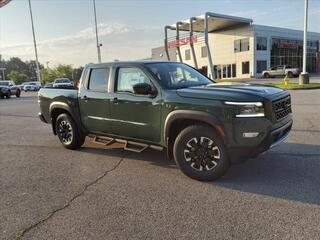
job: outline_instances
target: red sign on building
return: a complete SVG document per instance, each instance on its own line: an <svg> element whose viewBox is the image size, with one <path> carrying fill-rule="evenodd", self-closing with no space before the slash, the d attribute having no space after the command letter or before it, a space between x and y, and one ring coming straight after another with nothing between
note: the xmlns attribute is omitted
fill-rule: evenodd
<svg viewBox="0 0 320 240"><path fill-rule="evenodd" d="M197 36L193 36L191 37L181 38L181 39L168 42L168 48L175 48L181 46L186 45L190 43L196 43L198 41Z"/></svg>
<svg viewBox="0 0 320 240"><path fill-rule="evenodd" d="M10 2L12 0L0 0L0 8L4 6Z"/></svg>

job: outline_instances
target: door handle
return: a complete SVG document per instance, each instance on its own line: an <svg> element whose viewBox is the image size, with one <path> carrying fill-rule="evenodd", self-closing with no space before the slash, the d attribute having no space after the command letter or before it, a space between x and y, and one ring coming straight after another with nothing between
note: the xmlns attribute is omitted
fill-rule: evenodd
<svg viewBox="0 0 320 240"><path fill-rule="evenodd" d="M118 98L116 97L112 99L111 98L111 102L115 104L118 104Z"/></svg>

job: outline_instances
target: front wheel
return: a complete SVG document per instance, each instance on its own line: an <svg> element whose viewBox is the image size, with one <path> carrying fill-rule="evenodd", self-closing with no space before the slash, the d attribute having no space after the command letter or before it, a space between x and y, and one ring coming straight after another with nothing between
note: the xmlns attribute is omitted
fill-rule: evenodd
<svg viewBox="0 0 320 240"><path fill-rule="evenodd" d="M6 95L6 98L11 98L11 92L9 90Z"/></svg>
<svg viewBox="0 0 320 240"><path fill-rule="evenodd" d="M67 114L62 114L57 117L55 128L56 128L56 132L60 141L65 148L70 149L75 149L80 148L83 144L85 140L85 136L77 126L73 119Z"/></svg>
<svg viewBox="0 0 320 240"><path fill-rule="evenodd" d="M180 132L175 141L173 151L174 155L174 159L177 165L182 171L183 173L192 178L202 181L211 181L223 176L229 167L229 160L227 155L225 146L219 135L212 128L200 125L193 125L186 128Z"/></svg>

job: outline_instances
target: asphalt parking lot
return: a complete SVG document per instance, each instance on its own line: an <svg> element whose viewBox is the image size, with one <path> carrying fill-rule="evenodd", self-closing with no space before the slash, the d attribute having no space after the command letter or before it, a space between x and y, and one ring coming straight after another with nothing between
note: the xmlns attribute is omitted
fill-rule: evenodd
<svg viewBox="0 0 320 240"><path fill-rule="evenodd" d="M77 151L65 150L51 133L51 126L41 123L37 116L38 108L36 94L23 94L19 100L15 98L0 100L0 239L320 239L320 90L291 91L294 115L294 125L289 139L283 144L256 159L252 159L243 164L234 165L224 177L216 182L206 183L195 181L185 176L175 167L174 163L166 159L165 153L151 150L140 154L125 152L118 146L108 148L94 145L87 140L83 148Z"/></svg>

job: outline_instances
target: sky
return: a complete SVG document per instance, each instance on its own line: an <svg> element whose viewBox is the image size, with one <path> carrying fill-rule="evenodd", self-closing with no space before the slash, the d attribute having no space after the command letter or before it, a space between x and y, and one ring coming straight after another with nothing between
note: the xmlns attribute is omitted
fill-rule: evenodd
<svg viewBox="0 0 320 240"><path fill-rule="evenodd" d="M202 15L207 11L249 18L253 19L253 23L258 24L303 30L303 12L304 0L183 0L96 0L97 16L100 40L103 45L101 49L102 61L125 60L133 60L151 57L151 48L163 45L164 33L163 29L165 25L170 25L180 20L185 20L192 16ZM36 37L38 48L39 61L43 64L48 63L50 67L59 64L71 64L75 67L92 62L97 62L97 54L94 27L93 0L31 0L33 13ZM25 60L35 59L29 9L27 0L13 0L4 7L0 8L0 53L5 60L15 56ZM309 0L309 20L308 31L320 32L320 0Z"/></svg>

